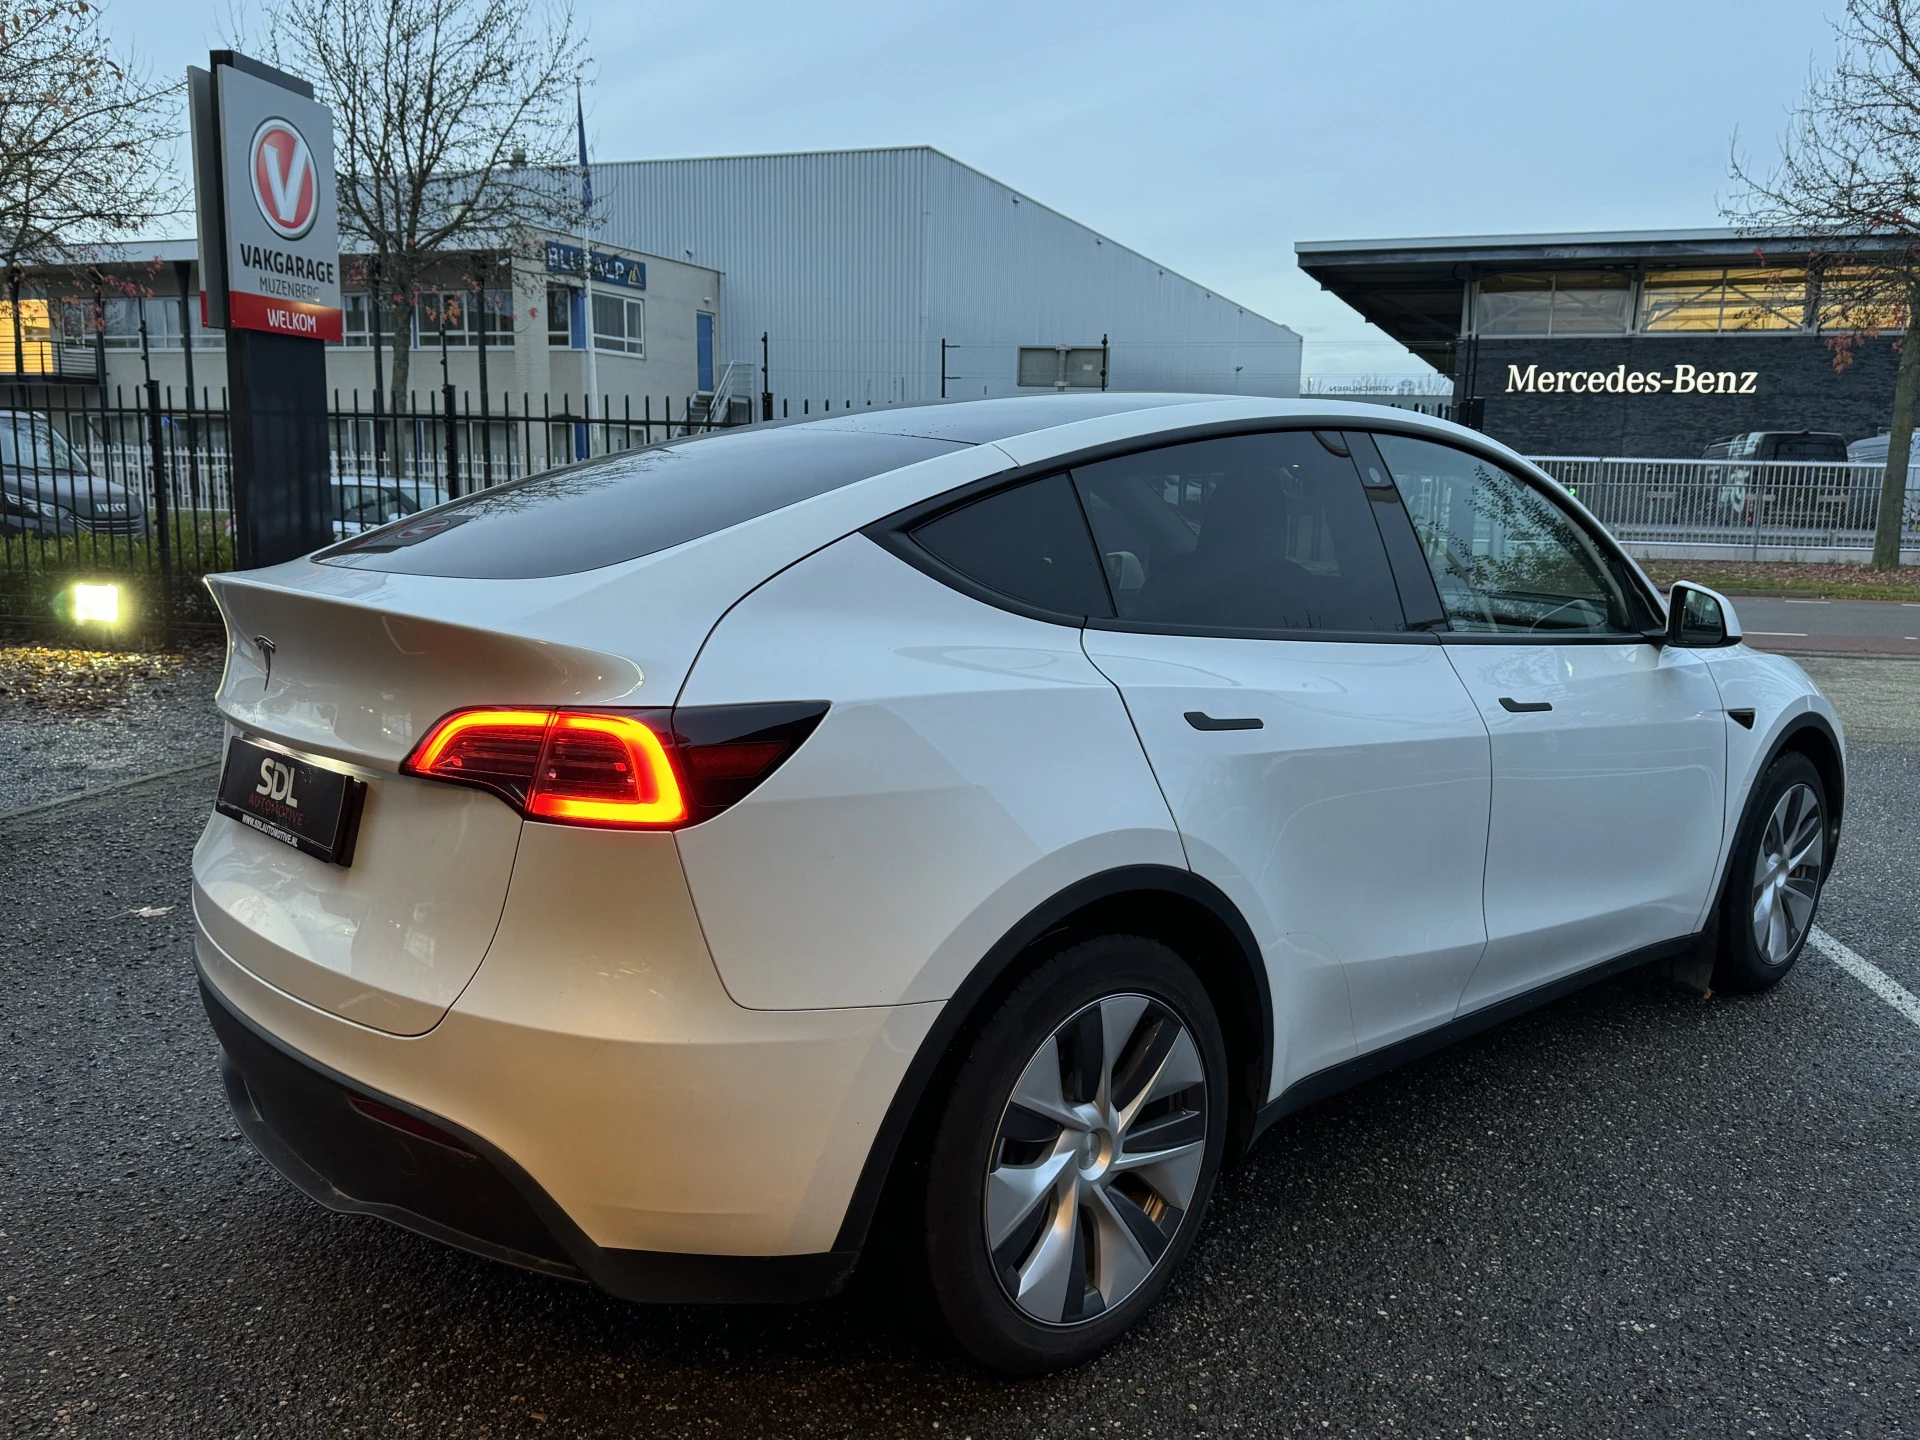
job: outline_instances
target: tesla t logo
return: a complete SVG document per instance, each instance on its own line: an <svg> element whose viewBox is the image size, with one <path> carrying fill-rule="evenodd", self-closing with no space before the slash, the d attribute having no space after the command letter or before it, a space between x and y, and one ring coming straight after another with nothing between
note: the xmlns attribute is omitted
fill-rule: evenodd
<svg viewBox="0 0 1920 1440"><path fill-rule="evenodd" d="M292 792L294 773L293 767L266 757L261 763L260 770L263 782L255 787L255 793L265 795L271 800L282 802L292 809L298 809L298 803Z"/></svg>
<svg viewBox="0 0 1920 1440"><path fill-rule="evenodd" d="M250 148L250 176L252 192L262 216L274 232L285 240L298 240L313 227L318 210L318 179L310 150L302 134L288 121L278 117L265 120L255 132Z"/></svg>

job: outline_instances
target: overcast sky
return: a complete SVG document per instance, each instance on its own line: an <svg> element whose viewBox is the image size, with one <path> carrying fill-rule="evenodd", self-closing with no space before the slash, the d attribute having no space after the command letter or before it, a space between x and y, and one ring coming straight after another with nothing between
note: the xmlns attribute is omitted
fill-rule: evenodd
<svg viewBox="0 0 1920 1440"><path fill-rule="evenodd" d="M1305 335L1307 376L1420 375L1426 369L1298 272L1291 247L1299 240L1718 225L1733 132L1750 154L1770 155L1813 60L1830 56L1833 1L1623 0L1602 8L1558 4L1371 0L1369 4L1053 2L1049 0L922 0L890 5L765 3L651 6L628 0L576 0L595 63L585 105L593 157L627 159L927 143ZM177 74L232 37L225 6L201 0L108 0L109 32L160 71ZM233 0L242 21L257 35L257 6Z"/></svg>

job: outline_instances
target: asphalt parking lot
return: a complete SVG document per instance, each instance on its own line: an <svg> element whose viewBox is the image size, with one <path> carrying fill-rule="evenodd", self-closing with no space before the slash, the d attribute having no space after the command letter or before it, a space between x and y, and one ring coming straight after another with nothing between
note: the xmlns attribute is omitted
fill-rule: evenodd
<svg viewBox="0 0 1920 1440"><path fill-rule="evenodd" d="M882 1277L838 1301L797 1309L641 1308L467 1257L379 1223L318 1211L253 1156L228 1119L191 973L186 858L207 811L212 776L204 771L0 820L0 1017L7 1033L0 1135L0 1424L15 1435L892 1436L1909 1436L1920 1425L1920 1028L1822 953L1761 999L1693 999L1645 972L1618 978L1288 1120L1222 1185L1195 1259L1147 1322L1099 1361L1074 1372L1016 1386L979 1375L930 1340ZM1852 778L1845 838L1820 924L1908 991L1920 991L1920 662L1809 658L1850 725Z"/></svg>

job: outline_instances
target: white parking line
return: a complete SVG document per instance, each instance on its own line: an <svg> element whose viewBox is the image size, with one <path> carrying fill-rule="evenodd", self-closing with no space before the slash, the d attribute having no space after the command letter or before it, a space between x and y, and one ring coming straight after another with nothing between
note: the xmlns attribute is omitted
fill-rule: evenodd
<svg viewBox="0 0 1920 1440"><path fill-rule="evenodd" d="M1877 967L1821 929L1816 926L1808 937L1811 943L1916 1026L1920 1026L1920 999L1906 989Z"/></svg>
<svg viewBox="0 0 1920 1440"><path fill-rule="evenodd" d="M1792 638L1807 638L1807 632L1776 632L1754 631L1748 630L1747 634L1762 636Z"/></svg>

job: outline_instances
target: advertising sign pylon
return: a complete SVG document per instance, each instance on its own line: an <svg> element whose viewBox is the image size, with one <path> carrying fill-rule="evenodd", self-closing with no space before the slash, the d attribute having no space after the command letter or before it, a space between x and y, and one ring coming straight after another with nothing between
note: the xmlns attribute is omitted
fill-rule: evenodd
<svg viewBox="0 0 1920 1440"><path fill-rule="evenodd" d="M296 558L332 540L324 343L343 338L332 117L309 83L228 49L210 53L210 68L188 70L203 312L208 325L225 330L233 487L233 527L237 564L246 569Z"/></svg>

